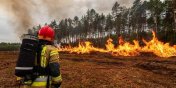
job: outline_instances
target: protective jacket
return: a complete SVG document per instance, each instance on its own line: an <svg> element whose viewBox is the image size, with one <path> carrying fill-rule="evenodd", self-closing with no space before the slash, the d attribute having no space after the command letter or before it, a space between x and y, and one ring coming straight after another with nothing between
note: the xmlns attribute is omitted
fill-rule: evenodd
<svg viewBox="0 0 176 88"><path fill-rule="evenodd" d="M25 84L29 84L31 85L25 85L26 88L46 88L47 85L50 85L50 87L53 85L60 85L62 81L62 79L60 71L59 57L58 50L55 46L51 45L42 45L40 56L39 65L40 63L40 67L41 68L37 69L40 73L39 76L36 77L32 82L32 84L31 81L27 81L23 83ZM37 60L36 59L36 64L38 64ZM43 71L43 75L42 73Z"/></svg>

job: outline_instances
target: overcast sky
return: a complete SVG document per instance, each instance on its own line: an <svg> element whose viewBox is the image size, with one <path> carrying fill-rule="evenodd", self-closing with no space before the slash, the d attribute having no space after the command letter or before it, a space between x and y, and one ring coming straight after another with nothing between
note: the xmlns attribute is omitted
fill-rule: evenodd
<svg viewBox="0 0 176 88"><path fill-rule="evenodd" d="M4 0L0 0L0 42L20 42L19 35L23 33L25 33L28 28L26 27L31 27L39 24L43 24L47 22L49 22L54 19L57 19L57 21L61 20L61 19L70 17L72 18L75 16L80 16L86 13L87 10L90 9L94 8L97 12L106 14L110 12L113 5L116 1L117 1L121 4L127 7L130 7L132 4L134 0Z"/></svg>

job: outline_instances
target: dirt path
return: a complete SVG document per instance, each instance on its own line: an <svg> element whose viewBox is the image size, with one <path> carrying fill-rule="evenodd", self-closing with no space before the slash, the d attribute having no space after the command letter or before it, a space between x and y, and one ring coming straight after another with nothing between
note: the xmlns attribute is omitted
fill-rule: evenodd
<svg viewBox="0 0 176 88"><path fill-rule="evenodd" d="M175 57L166 59L162 58L154 57L150 57L146 56L142 57L114 57L107 55L98 54L88 55L64 54L60 54L61 62L61 72L62 70L63 81L62 88L176 88L176 59ZM15 63L17 56L17 54L9 53L0 53L0 88L13 88L17 87L16 83L15 82L14 69Z"/></svg>

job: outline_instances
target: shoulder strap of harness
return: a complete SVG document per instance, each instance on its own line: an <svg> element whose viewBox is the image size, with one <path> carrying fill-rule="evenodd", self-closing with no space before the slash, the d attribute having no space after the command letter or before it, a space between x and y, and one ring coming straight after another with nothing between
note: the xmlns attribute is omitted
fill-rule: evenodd
<svg viewBox="0 0 176 88"><path fill-rule="evenodd" d="M40 66L40 60L42 48L42 46L39 46L39 49L37 53L37 66Z"/></svg>

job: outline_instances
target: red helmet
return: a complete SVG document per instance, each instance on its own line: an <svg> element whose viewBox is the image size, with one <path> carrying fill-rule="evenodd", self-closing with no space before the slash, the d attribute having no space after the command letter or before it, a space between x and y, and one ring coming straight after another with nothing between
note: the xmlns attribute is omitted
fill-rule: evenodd
<svg viewBox="0 0 176 88"><path fill-rule="evenodd" d="M52 41L54 40L55 33L53 29L52 28L48 26L45 26L41 28L38 33L38 38L43 40Z"/></svg>

